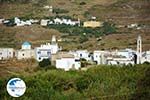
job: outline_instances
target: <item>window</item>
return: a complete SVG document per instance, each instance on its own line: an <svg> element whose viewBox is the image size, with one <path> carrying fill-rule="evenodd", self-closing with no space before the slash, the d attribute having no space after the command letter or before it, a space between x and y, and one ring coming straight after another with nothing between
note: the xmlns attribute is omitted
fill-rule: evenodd
<svg viewBox="0 0 150 100"><path fill-rule="evenodd" d="M80 54L80 57L82 57L82 54Z"/></svg>
<svg viewBox="0 0 150 100"><path fill-rule="evenodd" d="M41 54L41 51L38 51L38 54Z"/></svg>
<svg viewBox="0 0 150 100"><path fill-rule="evenodd" d="M24 53L21 55L24 56Z"/></svg>
<svg viewBox="0 0 150 100"><path fill-rule="evenodd" d="M51 54L49 50L47 53L49 56Z"/></svg>
<svg viewBox="0 0 150 100"><path fill-rule="evenodd" d="M80 60L79 59L75 59L75 62L80 62Z"/></svg>

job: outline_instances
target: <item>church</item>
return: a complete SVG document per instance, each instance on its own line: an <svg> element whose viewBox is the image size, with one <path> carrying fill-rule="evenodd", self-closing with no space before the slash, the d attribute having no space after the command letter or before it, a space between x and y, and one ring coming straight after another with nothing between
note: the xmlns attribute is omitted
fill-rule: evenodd
<svg viewBox="0 0 150 100"><path fill-rule="evenodd" d="M52 36L52 38L51 43L42 44L40 47L36 47L35 50L35 57L37 61L42 61L44 59L50 59L52 54L56 54L60 49L57 43L56 37L54 36Z"/></svg>

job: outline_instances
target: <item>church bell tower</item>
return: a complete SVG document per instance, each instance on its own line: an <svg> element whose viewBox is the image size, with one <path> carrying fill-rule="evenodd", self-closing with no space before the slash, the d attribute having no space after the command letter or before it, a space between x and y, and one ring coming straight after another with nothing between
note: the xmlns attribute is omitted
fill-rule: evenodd
<svg viewBox="0 0 150 100"><path fill-rule="evenodd" d="M142 54L142 39L140 35L139 35L137 39L137 64L141 64Z"/></svg>
<svg viewBox="0 0 150 100"><path fill-rule="evenodd" d="M57 44L55 35L52 36L51 44L54 44L52 45Z"/></svg>

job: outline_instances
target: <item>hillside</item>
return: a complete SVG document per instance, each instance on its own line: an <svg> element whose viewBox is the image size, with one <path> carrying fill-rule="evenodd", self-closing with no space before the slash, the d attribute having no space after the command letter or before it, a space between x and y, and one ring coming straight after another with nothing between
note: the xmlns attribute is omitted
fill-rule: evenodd
<svg viewBox="0 0 150 100"><path fill-rule="evenodd" d="M150 77L149 79L150 71L150 66L146 64L142 65L130 66L119 67L113 66L94 66L86 71L72 71L66 72L61 70L49 69L36 69L32 75L30 74L26 74L25 72L30 72L28 70L24 70L24 73L16 74L13 73L8 77L4 79L0 77L0 99L5 100L10 100L15 99L8 95L7 90L6 92L5 86L8 80L12 77L16 77L16 76L21 78L26 82L27 88L26 92L25 93L22 97L16 99L23 100L47 100L51 99L58 100L69 100L67 99L76 100L78 99L83 100L115 100L149 100L150 96Z"/></svg>
<svg viewBox="0 0 150 100"><path fill-rule="evenodd" d="M70 39L66 42L60 42L61 46L63 46L65 51L66 50L75 49L81 48L79 49L87 49L91 50L98 49L106 49L121 48L125 48L130 47L135 49L136 45L136 38L138 34L142 34L141 35L143 39L143 50L149 50L150 46L150 34L149 36L150 28L150 15L149 11L150 4L149 0L106 0L85 0L87 1L81 0L61 0L63 1L57 0L54 1L50 0L44 0L44 2L36 1L35 0L24 2L24 0L16 0L12 1L8 0L4 1L2 0L0 6L0 17L5 18L12 18L16 16L20 17L33 18L44 18L50 16L57 16L55 15L63 16L63 15L72 17L73 18L79 18L84 21L89 19L92 16L96 16L97 20L104 21L108 21L119 26L119 25L126 26L132 24L137 23L141 26L145 26L143 28L139 30L135 29L129 29L125 27L121 28L117 28L116 32L112 34L100 36L102 37L102 41L96 41L96 38L99 38L93 36L87 37L86 41L82 42L83 43L79 42L81 38L80 39L81 35L73 36L68 35L68 36L65 35L57 30L53 29L46 29L38 25L34 25L29 27L6 27L2 25L1 24L0 33L4 39L3 39L1 39L2 43L0 45L1 47L6 46L17 48L19 48L19 44L20 44L24 41L28 40L29 41L35 46L45 42L49 41L52 35L52 34L56 34L59 38L65 39L63 40ZM59 13L57 14L53 13L49 13L47 10L43 9L44 4L45 5L52 5L54 9L63 9L68 12L64 13ZM7 34L13 34L13 36L11 40L9 39L5 39L6 38L8 37ZM69 41L71 45L68 44ZM96 45L91 45L94 43ZM112 42L107 42L110 41Z"/></svg>

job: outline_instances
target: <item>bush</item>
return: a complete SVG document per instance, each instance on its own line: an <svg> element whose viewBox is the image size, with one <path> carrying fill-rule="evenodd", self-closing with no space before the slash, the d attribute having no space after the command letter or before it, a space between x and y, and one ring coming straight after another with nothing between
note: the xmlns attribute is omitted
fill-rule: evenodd
<svg viewBox="0 0 150 100"><path fill-rule="evenodd" d="M146 61L143 63L149 65L150 63L150 62Z"/></svg>
<svg viewBox="0 0 150 100"><path fill-rule="evenodd" d="M84 42L88 41L88 37L86 36L80 36L80 40L79 41L80 43L84 43Z"/></svg>
<svg viewBox="0 0 150 100"><path fill-rule="evenodd" d="M56 100L69 100L67 99L76 100L89 99L93 98L98 97L98 100L100 99L109 100L149 100L150 86L150 66L145 64L141 65L136 65L133 67L129 67L125 66L125 67L110 66L104 65L98 66L94 66L86 71L70 71L66 72L62 70L39 70L31 74L27 74L22 73L22 75L11 75L11 77L6 77L6 79L1 79L0 77L0 99L3 100L12 100L13 98L9 96L6 89L6 85L9 79L13 77L18 77L22 78L25 82L27 86L27 89L25 93L21 98L20 96L20 100L49 100L49 98Z"/></svg>
<svg viewBox="0 0 150 100"><path fill-rule="evenodd" d="M81 2L80 5L86 5L86 3L85 2Z"/></svg>
<svg viewBox="0 0 150 100"><path fill-rule="evenodd" d="M87 78L89 77L82 77L77 80L76 81L75 85L76 84L77 91L82 92L86 89L88 89L89 86L91 82L90 83L90 79Z"/></svg>
<svg viewBox="0 0 150 100"><path fill-rule="evenodd" d="M51 65L51 63L49 59L43 59L40 63L39 61L39 66L42 67L49 67L47 66Z"/></svg>
<svg viewBox="0 0 150 100"><path fill-rule="evenodd" d="M132 96L132 100L149 100L150 96L150 76L149 78L150 74L150 68L146 68L148 69L146 70L144 75L137 83L137 87L136 91Z"/></svg>
<svg viewBox="0 0 150 100"><path fill-rule="evenodd" d="M110 34L116 32L116 28L115 25L108 22L104 22L102 29L102 32L105 34Z"/></svg>
<svg viewBox="0 0 150 100"><path fill-rule="evenodd" d="M53 13L60 14L64 13L68 13L69 11L64 9L56 8L57 9L53 9Z"/></svg>
<svg viewBox="0 0 150 100"><path fill-rule="evenodd" d="M89 11L85 11L84 16L85 18L90 19L92 16Z"/></svg>

